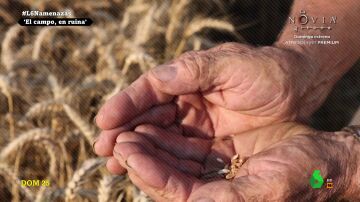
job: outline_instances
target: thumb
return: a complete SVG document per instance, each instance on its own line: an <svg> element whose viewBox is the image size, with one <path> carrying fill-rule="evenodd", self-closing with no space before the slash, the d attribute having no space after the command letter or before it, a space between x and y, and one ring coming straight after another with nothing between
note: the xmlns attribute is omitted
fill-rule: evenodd
<svg viewBox="0 0 360 202"><path fill-rule="evenodd" d="M213 85L213 81L219 71L215 67L216 65L215 60L215 56L214 51L209 50L207 51L193 51L187 52L182 55L178 58L167 64L161 65L150 70L148 78L152 84L161 91L168 94L173 95L179 95L191 93L199 91L203 91L207 89Z"/></svg>
<svg viewBox="0 0 360 202"><path fill-rule="evenodd" d="M154 68L148 73L148 78L152 84L161 91L170 95L179 95L191 93L199 91L205 91L211 88L215 90L220 88L222 84L228 82L238 67L234 63L235 59L254 48L243 44L233 43L224 43L208 50L202 51L190 51L183 54L179 57L171 62Z"/></svg>

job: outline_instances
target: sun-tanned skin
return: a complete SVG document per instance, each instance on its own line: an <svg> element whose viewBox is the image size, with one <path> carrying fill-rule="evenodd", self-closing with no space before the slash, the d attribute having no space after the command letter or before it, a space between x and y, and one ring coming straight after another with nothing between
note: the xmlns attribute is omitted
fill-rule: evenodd
<svg viewBox="0 0 360 202"><path fill-rule="evenodd" d="M233 183L222 181L206 183L196 178L209 170L209 165L216 164L205 160L212 148L222 145L215 153L226 160L235 153L241 153L239 149L246 146L244 134L252 133L247 131L273 124L273 129L256 129L264 131L249 146L262 144L256 141L265 140L278 131L276 123L305 119L320 106L333 86L360 56L360 39L357 35L360 28L360 4L357 0L330 1L296 0L291 16L296 16L300 10L305 10L309 16L337 16L337 23L330 34L334 40L341 41L338 46L314 46L284 45L285 40L293 40L293 26L286 26L278 41L273 46L256 48L236 43L224 44L205 51L189 52L168 63L154 68L139 78L131 85L106 102L97 115L96 122L102 131L94 146L96 153L101 156L110 156L106 167L113 173L122 174L128 170L132 181L155 199L162 200L176 199L181 200L195 199L204 196L219 200L242 199L254 198L267 199L295 198L299 194L318 200L331 197L359 197L360 185L352 179L357 175L359 180L359 156L355 155L353 149L359 151L357 142L346 135L335 136L330 134L291 137L275 139L269 147L260 147L257 155L250 149L244 152L250 157L241 173ZM315 192L307 190L308 174L315 168L319 168L327 175L333 175L336 169L339 185L346 187L351 191L345 191L339 187L337 191L315 197ZM177 172L168 162L178 163L179 158L186 166L176 166ZM306 32L301 30L296 34L322 34L321 31ZM165 136L154 127L160 127L167 131ZM234 194L230 196L221 195L222 190ZM116 154L124 152L128 154L113 157L113 152ZM134 168L130 169L124 164L125 160ZM191 190L184 187L191 184ZM159 156L158 151L166 153ZM136 127L143 124L153 124L144 126ZM241 141L235 141L239 135ZM135 139L126 140L127 136ZM115 146L116 137L119 143ZM163 183L171 185L167 188ZM304 131L309 135L313 132ZM168 143L173 146L163 146Z"/></svg>
<svg viewBox="0 0 360 202"><path fill-rule="evenodd" d="M359 200L359 188L358 183L360 168L359 160L360 154L360 145L353 135L342 132L335 133L317 132L304 126L291 123L282 123L245 132L225 139L219 138L211 140L195 137L190 137L173 130L171 132L152 125L142 125L137 127L134 132L124 132L117 137L117 143L114 149L114 156L127 170L131 180L141 189L157 201L196 201L203 198L211 199L215 201L324 201L337 201L341 199L347 199L351 201ZM219 157L228 162L230 157L236 153L243 157L250 157L240 169L232 181L228 181L223 178L217 178L210 181L202 180L201 176L210 171L222 169L224 165L215 160ZM330 191L326 188L318 190L311 188L309 182L312 172L317 169L321 170L321 174L325 179L330 178L334 181L334 188Z"/></svg>

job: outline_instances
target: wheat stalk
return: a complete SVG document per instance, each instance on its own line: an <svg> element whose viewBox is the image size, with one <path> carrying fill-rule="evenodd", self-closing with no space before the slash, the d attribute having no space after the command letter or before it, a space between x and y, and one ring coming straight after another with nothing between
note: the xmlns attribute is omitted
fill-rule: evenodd
<svg viewBox="0 0 360 202"><path fill-rule="evenodd" d="M58 164L57 162L61 162L63 161L61 156L59 156L57 155L61 152L60 147L55 141L47 141L49 140L45 141L35 142L34 145L38 145L44 147L45 151L46 150L50 160L49 165L49 173L51 178L53 179L57 179L59 169Z"/></svg>
<svg viewBox="0 0 360 202"><path fill-rule="evenodd" d="M49 34L51 34L51 31L55 28L51 27L47 27L42 29L41 30L38 34L34 42L32 58L34 60L38 60L40 57L41 49L42 45Z"/></svg>
<svg viewBox="0 0 360 202"><path fill-rule="evenodd" d="M111 70L115 70L117 65L116 66L116 61L112 53L113 47L115 45L111 44L109 45L105 48L105 50L104 54L102 58L102 59L106 61L107 65L108 65L107 68Z"/></svg>
<svg viewBox="0 0 360 202"><path fill-rule="evenodd" d="M154 30L155 25L153 20L155 12L157 8L156 5L153 5L147 12L146 14L138 24L136 28L136 31L134 37L134 42L136 45L140 45L144 44L150 39L151 35L151 31Z"/></svg>
<svg viewBox="0 0 360 202"><path fill-rule="evenodd" d="M93 143L95 135L95 130L93 126L83 119L82 119L81 115L79 115L77 111L76 111L71 107L67 104L63 104L63 108L66 113L70 119L80 130L90 145Z"/></svg>
<svg viewBox="0 0 360 202"><path fill-rule="evenodd" d="M146 52L140 51L142 52L137 52L129 55L129 56L126 57L124 65L121 73L122 73L123 76L125 76L129 70L131 64L139 64L142 71L142 72L146 72L150 67L155 67L157 64L153 58L148 54L144 53Z"/></svg>
<svg viewBox="0 0 360 202"><path fill-rule="evenodd" d="M190 37L196 33L201 31L206 28L211 29L230 32L230 33L234 33L235 32L235 28L231 23L226 21L208 18L204 18L206 19L198 19L192 20L186 28L184 32L183 37L176 50L175 55L180 55L182 52L186 43L186 42Z"/></svg>
<svg viewBox="0 0 360 202"><path fill-rule="evenodd" d="M23 148L24 145L33 143L34 145L39 144L41 144L45 149L46 150L50 160L49 164L50 166L49 170L50 176L54 179L56 179L58 169L57 164L58 159L60 161L58 156L57 155L60 151L60 146L53 140L49 137L50 130L48 129L32 129L21 135L17 138L11 142L1 151L0 155L0 159L3 160L7 159L11 154L15 154L18 156L15 158L19 159L23 153L22 153L20 149Z"/></svg>
<svg viewBox="0 0 360 202"><path fill-rule="evenodd" d="M72 28L66 27L45 27L47 28L43 28L38 34L34 42L32 57L33 60L39 60L40 58L41 49L46 39L47 40L50 42L49 47L51 51L54 48L52 47L54 39L53 38L56 34L58 32L62 30L69 30L73 32L77 32L81 34L85 33L89 33L92 32L88 30L80 27L70 27Z"/></svg>
<svg viewBox="0 0 360 202"><path fill-rule="evenodd" d="M7 70L11 70L12 66L15 61L14 44L14 40L18 39L18 35L23 31L23 28L22 27L18 25L14 25L7 31L3 40L1 48L1 60L3 64Z"/></svg>
<svg viewBox="0 0 360 202"><path fill-rule="evenodd" d="M26 144L30 142L37 141L44 139L44 140L53 141L49 137L50 130L46 128L45 129L41 129L35 128L37 129L32 129L20 135L15 139L8 144L5 148L3 148L0 154L0 159L6 159L13 153L17 153L16 151L20 148L24 146Z"/></svg>
<svg viewBox="0 0 360 202"><path fill-rule="evenodd" d="M174 38L174 34L176 29L181 23L179 23L182 19L182 15L186 9L185 8L190 2L190 0L180 0L179 2L175 1L173 1L172 9L169 10L169 14L170 18L169 23L166 30L165 36L167 44L171 44L173 42Z"/></svg>
<svg viewBox="0 0 360 202"><path fill-rule="evenodd" d="M0 91L7 97L8 105L9 123L9 130L10 138L13 139L15 138L15 123L13 115L14 109L14 104L12 94L11 95L10 81L7 76L0 75Z"/></svg>
<svg viewBox="0 0 360 202"><path fill-rule="evenodd" d="M136 0L133 4L127 7L123 15L123 17L120 23L120 26L121 30L125 30L128 25L129 25L130 21L130 16L133 14L138 14L144 12L149 9L150 5L145 3L141 3L137 1Z"/></svg>
<svg viewBox="0 0 360 202"><path fill-rule="evenodd" d="M126 87L125 82L126 84L125 79L121 78L116 84L116 85L111 92L104 96L103 97L103 101L105 101L109 99L115 95L121 90Z"/></svg>
<svg viewBox="0 0 360 202"><path fill-rule="evenodd" d="M70 201L75 199L77 194L80 189L81 184L85 182L88 177L96 171L100 166L104 165L105 161L105 159L100 158L96 158L94 159L90 159L86 160L78 170L76 170L71 180L69 181L65 190L65 199L66 201Z"/></svg>
<svg viewBox="0 0 360 202"><path fill-rule="evenodd" d="M63 110L68 116L71 121L78 127L85 137L89 144L92 144L95 135L95 131L94 127L87 122L83 120L81 116L70 106L68 104L60 103L56 101L52 100L48 101L44 102L38 103L32 106L26 114L26 116L31 118L48 113L49 112L60 112L60 110Z"/></svg>

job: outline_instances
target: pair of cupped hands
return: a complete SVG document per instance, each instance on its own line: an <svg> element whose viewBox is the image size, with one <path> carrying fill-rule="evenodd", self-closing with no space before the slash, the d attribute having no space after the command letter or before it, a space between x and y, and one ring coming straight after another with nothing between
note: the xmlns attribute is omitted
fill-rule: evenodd
<svg viewBox="0 0 360 202"><path fill-rule="evenodd" d="M127 172L132 182L156 201L240 201L257 200L261 201L294 200L324 200L348 195L352 174L348 169L352 156L350 147L344 142L352 136L344 132L333 133L316 131L306 126L289 121L306 118L318 106L311 102L311 86L306 83L306 68L311 68L304 56L297 52L275 47L256 48L236 43L229 43L204 51L186 53L168 63L154 68L140 77L128 87L107 101L96 116L96 123L102 130L94 145L94 150L98 155L109 157L107 167L110 172L121 175ZM221 176L216 176L218 171L224 168L236 153L247 161L238 169L234 178L228 181ZM334 179L335 186L331 192L325 189L312 189L309 182L313 170L321 170L322 177ZM203 178L212 174L215 178Z"/></svg>

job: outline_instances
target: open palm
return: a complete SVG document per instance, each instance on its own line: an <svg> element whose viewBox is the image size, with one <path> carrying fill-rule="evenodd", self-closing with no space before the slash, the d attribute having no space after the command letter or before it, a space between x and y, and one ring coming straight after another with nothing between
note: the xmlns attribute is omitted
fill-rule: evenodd
<svg viewBox="0 0 360 202"><path fill-rule="evenodd" d="M289 71L292 65L303 65L292 53L275 48L267 47L259 49L233 43L231 44L224 44L206 51L194 52L188 52L170 63L157 67L142 76L130 86L106 102L99 112L96 119L98 126L103 130L95 146L96 153L103 156L111 156L116 137L121 131L130 131L136 126L143 123L149 123L163 127L171 125L178 125L188 136L208 138L222 137L270 124L276 122L281 122L294 119L297 115L296 103L304 89L293 89L298 81ZM120 170L111 166L115 160L111 159L108 168L113 171Z"/></svg>
<svg viewBox="0 0 360 202"><path fill-rule="evenodd" d="M253 130L230 137L210 140L200 138L186 137L174 128L168 130L149 125L140 126L133 132L126 132L118 136L116 145L114 149L114 155L121 165L127 168L131 181L157 201L212 201L208 199L219 201L247 201L251 200L264 201L282 201L305 200L318 201L339 199L345 196L345 191L352 182L348 180L354 171L345 170L350 164L350 152L345 146L346 134L318 133L304 126L288 123L284 123ZM229 164L229 158L235 154L249 158L236 173L235 178L229 181L218 175L212 178L204 177L213 171L221 170L225 165L217 159L222 159ZM331 192L325 189L315 190L310 187L309 182L312 172L318 168L325 178L331 178L336 181L336 186ZM337 141L332 137L336 137L344 141Z"/></svg>

